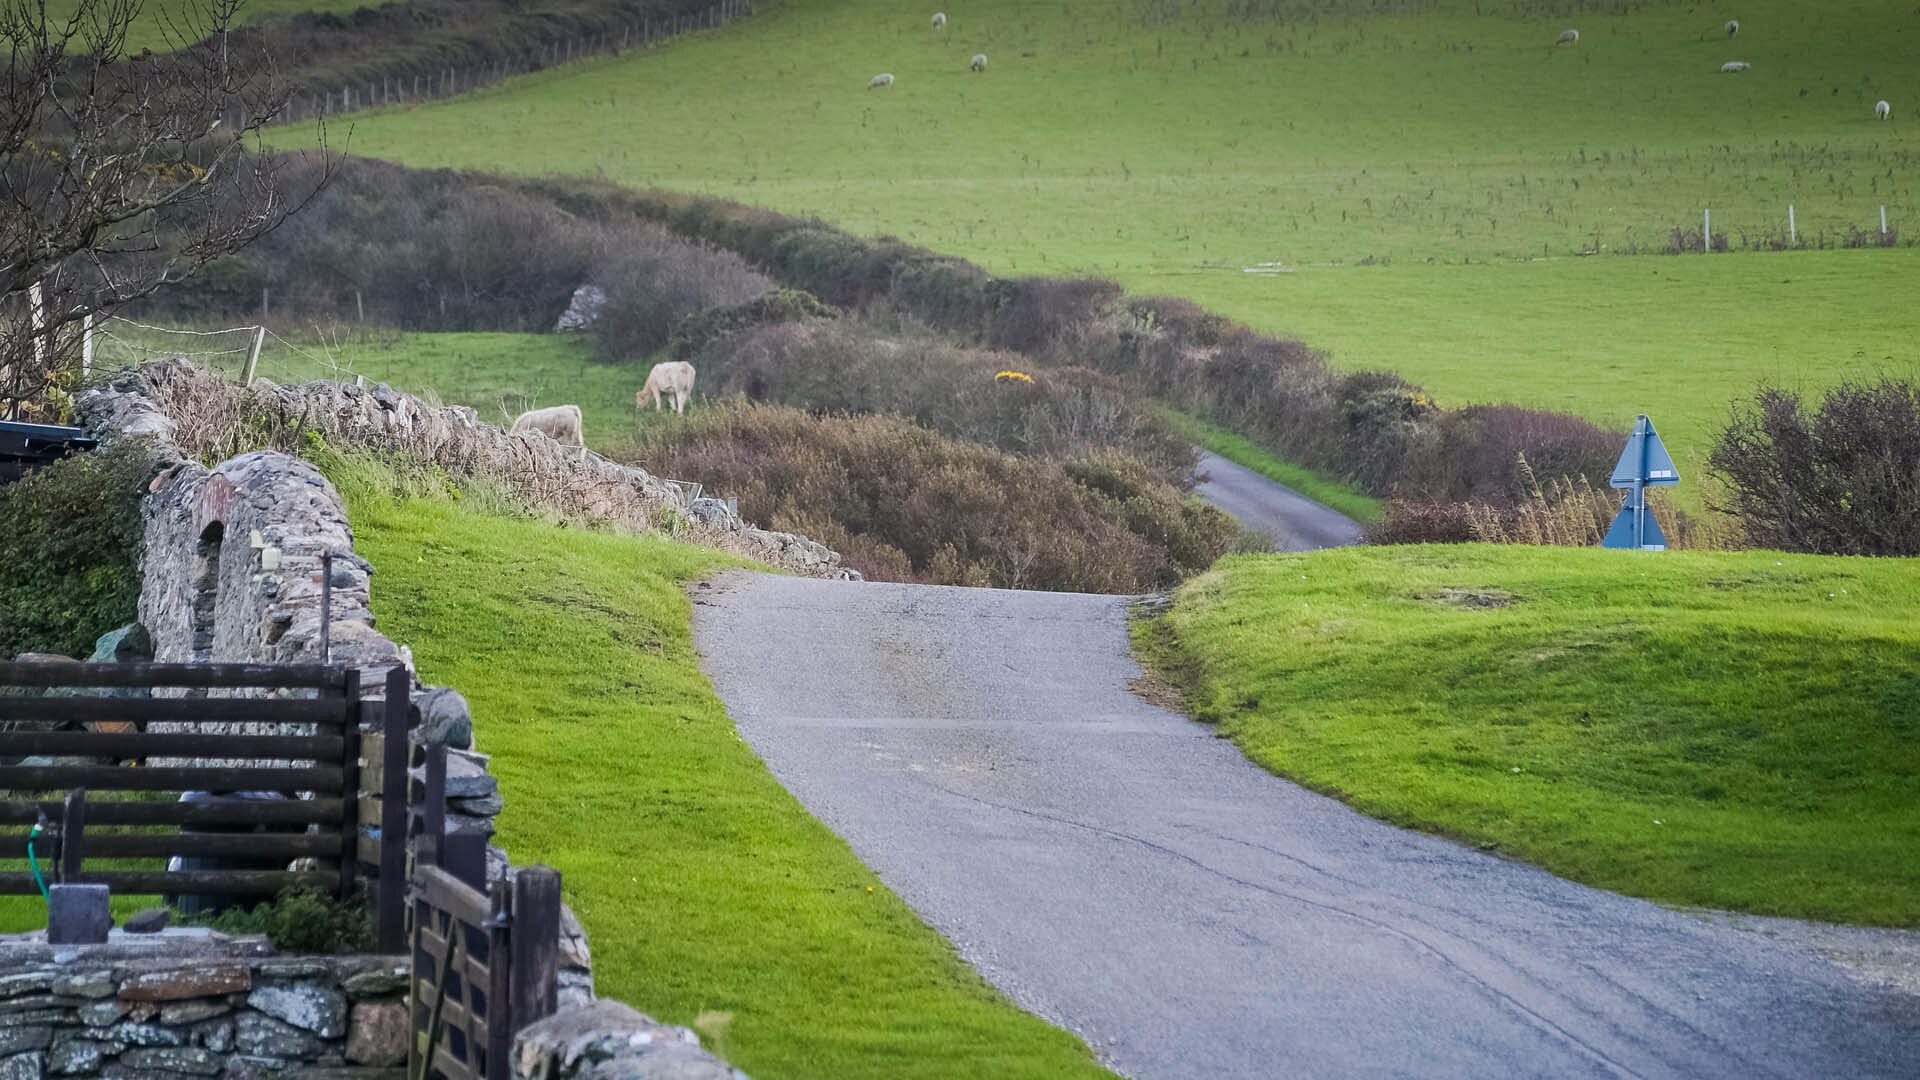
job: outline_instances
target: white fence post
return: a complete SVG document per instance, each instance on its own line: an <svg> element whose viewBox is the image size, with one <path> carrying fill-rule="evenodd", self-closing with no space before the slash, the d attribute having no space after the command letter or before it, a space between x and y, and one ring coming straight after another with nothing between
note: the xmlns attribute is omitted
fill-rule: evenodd
<svg viewBox="0 0 1920 1080"><path fill-rule="evenodd" d="M1711 245L1710 208L1703 210L1703 253L1711 253Z"/></svg>
<svg viewBox="0 0 1920 1080"><path fill-rule="evenodd" d="M1880 218L1880 235L1885 236L1888 232L1886 213L1886 208L1883 203L1879 208Z"/></svg>
<svg viewBox="0 0 1920 1080"><path fill-rule="evenodd" d="M1793 204L1789 204L1789 222L1790 246L1797 246L1797 228L1795 214L1795 210Z"/></svg>

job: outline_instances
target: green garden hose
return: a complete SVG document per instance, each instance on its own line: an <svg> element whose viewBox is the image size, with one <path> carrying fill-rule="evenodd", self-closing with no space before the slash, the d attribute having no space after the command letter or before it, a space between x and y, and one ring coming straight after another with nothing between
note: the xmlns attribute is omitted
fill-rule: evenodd
<svg viewBox="0 0 1920 1080"><path fill-rule="evenodd" d="M34 851L34 839L42 833L44 826L40 823L36 823L31 829L27 842L27 854L34 879L45 902L50 903L50 896Z"/></svg>

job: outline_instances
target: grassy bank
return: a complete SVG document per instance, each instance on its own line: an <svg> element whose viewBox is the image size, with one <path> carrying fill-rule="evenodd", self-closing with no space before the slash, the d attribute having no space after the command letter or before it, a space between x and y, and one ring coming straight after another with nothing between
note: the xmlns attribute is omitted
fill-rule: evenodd
<svg viewBox="0 0 1920 1080"><path fill-rule="evenodd" d="M1893 926L1920 927L1920 877L1911 864L1920 836L1911 796L1920 777L1920 618L1920 582L1906 562L1750 553L1637 553L1471 546L1358 549L1229 559L1183 588L1170 614L1137 630L1142 650L1188 688L1194 715L1219 724L1255 761L1388 820L1442 833L1536 863L1574 880L1670 903Z"/></svg>
<svg viewBox="0 0 1920 1080"><path fill-rule="evenodd" d="M374 605L384 632L411 644L424 678L458 687L474 706L479 747L491 754L507 800L499 839L519 860L548 862L564 874L566 895L592 935L598 990L672 1022L698 1024L714 1046L756 1077L1105 1076L1077 1039L1019 1011L993 991L832 835L783 790L737 734L694 659L684 585L725 563L708 550L495 517L447 500L393 501L371 487L346 483L358 548L376 566Z"/></svg>
<svg viewBox="0 0 1920 1080"><path fill-rule="evenodd" d="M1234 463L1251 470L1363 523L1379 520L1384 510L1381 501L1313 471L1284 461L1245 437L1190 415L1169 410L1164 414L1178 430L1196 444Z"/></svg>

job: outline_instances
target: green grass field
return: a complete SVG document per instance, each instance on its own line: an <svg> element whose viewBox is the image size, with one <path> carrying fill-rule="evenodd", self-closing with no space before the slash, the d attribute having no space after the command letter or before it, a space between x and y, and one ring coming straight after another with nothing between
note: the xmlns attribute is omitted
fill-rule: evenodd
<svg viewBox="0 0 1920 1080"><path fill-rule="evenodd" d="M1678 2L1640 4L1629 16L1519 14L1541 5L1440 0L1431 11L1336 18L1228 19L1225 4L1034 4L986 0L954 15L943 39L923 16L868 0L781 4L724 31L517 80L454 102L356 120L354 151L424 165L463 165L522 173L573 172L715 194L823 217L858 231L891 232L1006 273L1106 273L1135 289L1186 295L1262 329L1299 334L1345 366L1396 369L1452 404L1496 400L1565 408L1624 429L1638 411L1653 414L1685 470L1695 473L1729 400L1763 378L1815 389L1843 377L1920 372L1920 306L1908 301L1920 258L1915 249L1579 259L1578 252L1660 249L1673 226L1697 226L1703 205L1736 241L1784 231L1788 202L1811 243L1875 224L1881 203L1910 240L1920 229L1913 168L1920 143L1920 24L1898 0L1807 5L1767 0L1742 4L1740 37L1725 40L1721 14ZM866 91L867 77L884 69L899 77L891 91ZM1550 45L1565 25L1582 29L1578 47ZM1894 101L1894 121L1872 120L1873 101ZM990 55L986 74L965 70L974 50ZM1754 70L1722 76L1719 63L1738 57Z"/></svg>
<svg viewBox="0 0 1920 1080"><path fill-rule="evenodd" d="M1023 1013L1000 997L780 786L740 737L695 661L684 585L729 562L711 550L494 516L465 500L397 499L350 464L329 469L347 496L358 550L375 565L374 607L383 631L411 644L423 678L457 686L474 707L478 748L489 753L507 799L498 837L518 861L549 863L564 874L564 893L590 933L598 991L669 1021L700 1026L711 1045L756 1077L1105 1077L1078 1039Z"/></svg>
<svg viewBox="0 0 1920 1080"><path fill-rule="evenodd" d="M1143 654L1190 690L1190 705L1267 768L1343 798L1372 815L1495 848L1576 880L1668 903L1920 928L1920 817L1912 811L1920 761L1920 580L1903 561L1812 557L1763 552L1654 554L1483 546L1418 546L1231 558L1180 590L1171 613L1136 630Z"/></svg>

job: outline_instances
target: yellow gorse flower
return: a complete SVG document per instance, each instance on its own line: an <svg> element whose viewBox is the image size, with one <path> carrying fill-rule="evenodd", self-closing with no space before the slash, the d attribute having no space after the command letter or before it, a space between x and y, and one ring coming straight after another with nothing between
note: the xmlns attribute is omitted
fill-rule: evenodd
<svg viewBox="0 0 1920 1080"><path fill-rule="evenodd" d="M1030 375L1022 372L1010 370L1004 370L997 373L994 377L996 381L1017 381L1031 384L1034 381Z"/></svg>

